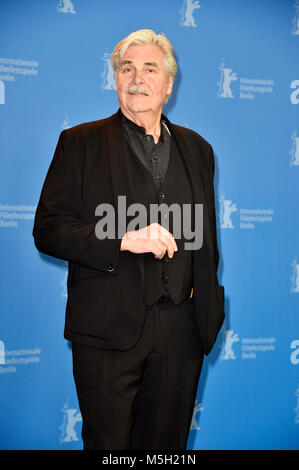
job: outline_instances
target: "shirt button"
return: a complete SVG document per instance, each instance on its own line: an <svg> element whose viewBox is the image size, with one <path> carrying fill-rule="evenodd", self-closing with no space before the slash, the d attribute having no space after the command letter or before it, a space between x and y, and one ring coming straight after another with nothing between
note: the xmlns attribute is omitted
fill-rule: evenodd
<svg viewBox="0 0 299 470"><path fill-rule="evenodd" d="M108 272L114 272L115 270L115 265L111 264L110 263L107 267Z"/></svg>

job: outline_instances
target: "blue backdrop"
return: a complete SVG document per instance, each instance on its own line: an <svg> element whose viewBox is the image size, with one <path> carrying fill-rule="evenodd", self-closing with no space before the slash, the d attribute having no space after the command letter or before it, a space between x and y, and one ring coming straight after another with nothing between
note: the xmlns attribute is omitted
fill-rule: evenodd
<svg viewBox="0 0 299 470"><path fill-rule="evenodd" d="M2 0L0 6L0 144L1 160L0 183L0 221L1 297L0 336L0 449L81 449L81 419L73 381L70 346L63 338L64 315L66 300L66 263L38 254L33 244L32 229L34 214L44 179L60 133L64 128L109 116L119 108L108 58L116 43L135 29L149 28L166 34L174 46L179 67L174 94L164 110L172 122L195 129L214 146L216 161L215 181L219 245L221 256L219 278L226 288L226 319L212 353L206 358L198 390L188 445L189 449L299 449L299 176L299 0L154 0L150 2L110 0Z"/></svg>

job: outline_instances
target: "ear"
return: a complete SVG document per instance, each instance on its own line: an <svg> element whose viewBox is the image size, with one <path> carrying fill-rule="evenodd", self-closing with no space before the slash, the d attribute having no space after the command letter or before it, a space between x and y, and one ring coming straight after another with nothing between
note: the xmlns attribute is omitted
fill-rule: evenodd
<svg viewBox="0 0 299 470"><path fill-rule="evenodd" d="M172 92L173 84L173 78L171 78L168 83L167 92L167 96L170 96Z"/></svg>

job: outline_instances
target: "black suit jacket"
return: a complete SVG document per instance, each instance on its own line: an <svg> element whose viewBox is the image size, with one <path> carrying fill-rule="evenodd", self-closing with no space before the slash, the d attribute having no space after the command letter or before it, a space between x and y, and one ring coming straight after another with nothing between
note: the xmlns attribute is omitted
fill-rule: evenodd
<svg viewBox="0 0 299 470"><path fill-rule="evenodd" d="M120 111L106 119L82 124L63 131L60 135L54 156L45 180L36 212L33 233L37 249L49 255L68 261L69 267L65 331L65 339L101 348L124 350L131 348L137 341L141 333L145 317L145 306L143 300L143 286L138 255L127 251L120 251L121 238L98 240L95 234L95 226L99 219L95 214L96 207L103 202L117 206L117 197L126 195L126 207L134 203L128 163L128 153L121 126ZM202 248L193 251L193 291L197 320L205 354L210 352L224 319L224 288L218 285L217 272L219 256L217 247L213 180L214 172L214 160L212 146L194 131L172 124L163 116L180 150L191 184L194 203L204 204L203 221L204 238Z"/></svg>

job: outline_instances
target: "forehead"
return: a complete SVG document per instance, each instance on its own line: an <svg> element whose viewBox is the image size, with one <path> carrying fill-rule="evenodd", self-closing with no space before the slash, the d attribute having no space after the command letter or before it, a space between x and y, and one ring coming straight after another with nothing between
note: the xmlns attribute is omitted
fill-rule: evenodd
<svg viewBox="0 0 299 470"><path fill-rule="evenodd" d="M159 64L163 64L164 55L163 51L159 46L151 44L130 45L125 52L121 60L122 63L125 60L129 60L134 63L140 63L155 62Z"/></svg>

